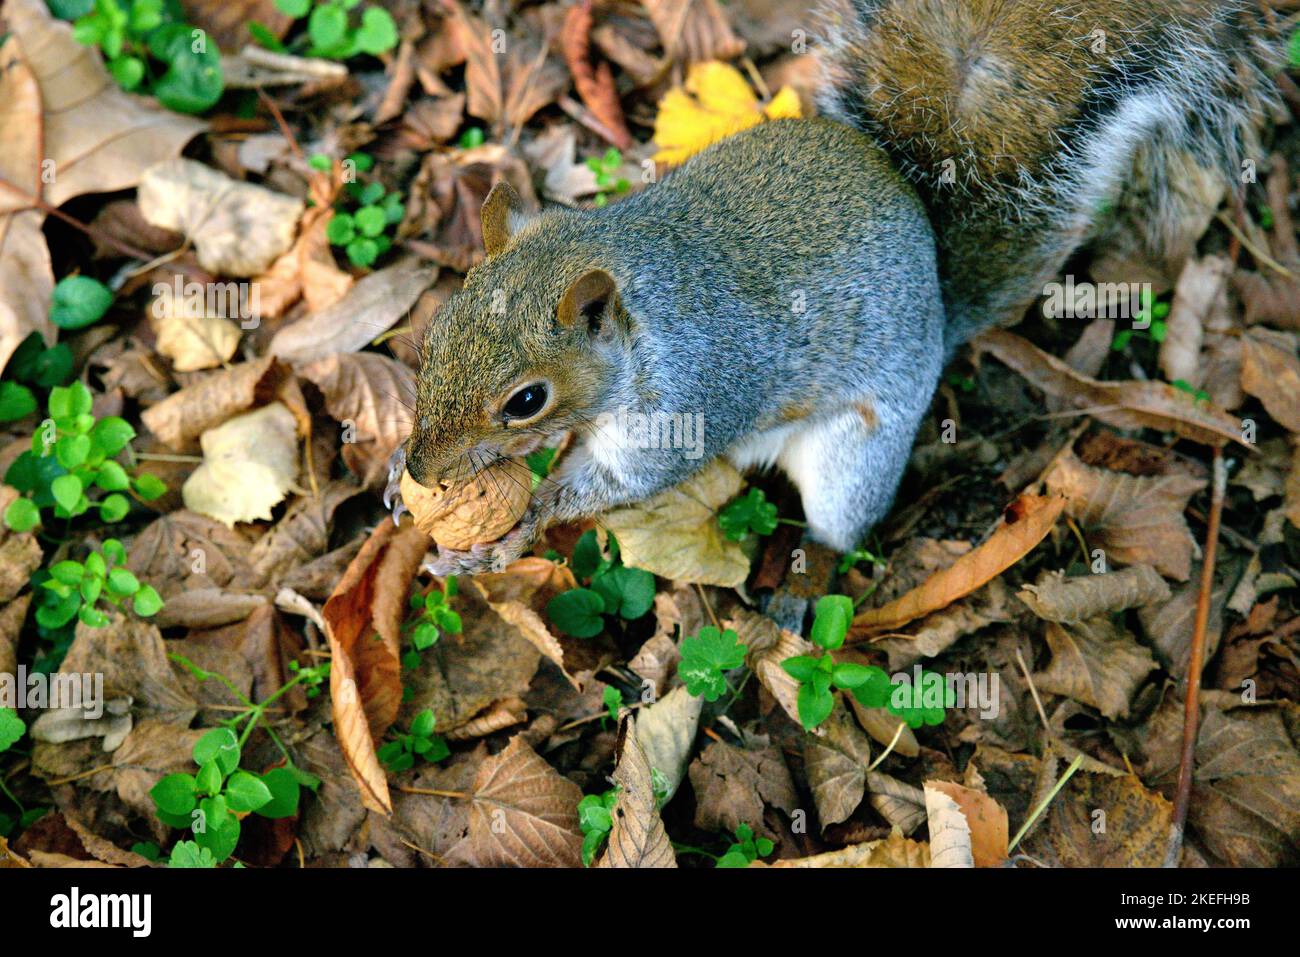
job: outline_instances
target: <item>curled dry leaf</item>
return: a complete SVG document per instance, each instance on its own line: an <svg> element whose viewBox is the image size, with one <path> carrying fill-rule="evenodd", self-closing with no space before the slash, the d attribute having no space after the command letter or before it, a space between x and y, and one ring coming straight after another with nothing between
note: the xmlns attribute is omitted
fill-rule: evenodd
<svg viewBox="0 0 1300 957"><path fill-rule="evenodd" d="M1155 569L1148 565L1135 565L1129 568L1103 574L1086 575L1066 578L1063 572L1044 573L1036 584L1026 584L1016 596L1039 618L1055 622L1072 623L1166 600L1170 597L1169 587Z"/></svg>
<svg viewBox="0 0 1300 957"><path fill-rule="evenodd" d="M719 459L679 485L656 495L643 502L609 512L602 517L604 524L617 538L624 563L630 567L642 568L662 577L687 582L732 587L742 584L749 575L749 561L739 544L725 538L716 519L716 512L738 493L742 483L740 475L731 465Z"/></svg>
<svg viewBox="0 0 1300 957"><path fill-rule="evenodd" d="M736 630L739 642L747 647L747 665L763 686L796 724L800 723L797 704L799 683L780 666L788 658L813 653L813 645L796 633L779 627L776 622L766 616L738 609L736 617L727 621L725 626Z"/></svg>
<svg viewBox="0 0 1300 957"><path fill-rule="evenodd" d="M566 15L560 41L564 56L580 97L610 135L610 143L622 150L631 146L632 139L625 122L612 69L604 60L593 66L591 59L591 32L594 20L591 0L582 0L570 7Z"/></svg>
<svg viewBox="0 0 1300 957"><path fill-rule="evenodd" d="M1126 716L1134 693L1149 672L1158 667L1149 650L1136 642L1130 634L1114 625L1109 617L1101 617L1066 627L1052 621L1046 628L1046 639L1052 651L1052 658L1046 670L1034 676L1039 691L1063 695L1100 710L1103 715L1112 719Z"/></svg>
<svg viewBox="0 0 1300 957"><path fill-rule="evenodd" d="M411 432L412 416L407 400L413 400L415 393L415 375L409 368L389 357L376 353L338 353L312 362L298 370L301 376L315 384L322 392L329 415L345 426L342 454L349 468L365 485L373 487L386 481L389 457Z"/></svg>
<svg viewBox="0 0 1300 957"><path fill-rule="evenodd" d="M968 826L969 848L975 867L1001 867L1007 860L1009 838L1007 810L988 794L953 782L933 780L924 782L927 812L931 810L931 794L942 794L953 801ZM940 854L936 837L935 818L931 816L930 837L933 866L943 866L938 861Z"/></svg>
<svg viewBox="0 0 1300 957"><path fill-rule="evenodd" d="M279 329L267 347L269 353L295 365L305 364L339 353L357 352L381 335L407 314L424 290L436 279L437 271L421 265L415 258L408 258L366 276L349 289L345 295L331 306Z"/></svg>
<svg viewBox="0 0 1300 957"><path fill-rule="evenodd" d="M378 525L349 566L322 610L332 657L331 676L332 710L338 742L367 807L387 813L392 809L385 778L376 755L376 744L398 716L402 695L399 634L410 586L428 545L427 538L408 523L398 527L385 520ZM371 640L376 632L381 640Z"/></svg>
<svg viewBox="0 0 1300 957"><path fill-rule="evenodd" d="M615 753L616 761L613 778L618 790L607 848L595 866L605 868L673 868L677 866L674 852L659 814L651 767L639 743L635 727L636 722L629 712L621 717Z"/></svg>
<svg viewBox="0 0 1300 957"><path fill-rule="evenodd" d="M200 438L205 460L184 483L182 493L186 507L193 511L217 519L232 528L235 523L272 519L271 510L295 484L298 472L297 430L293 414L282 403L274 402L255 411L238 416L203 434Z"/></svg>
<svg viewBox="0 0 1300 957"><path fill-rule="evenodd" d="M316 203L305 212L301 220L299 234L292 247L273 262L266 271L253 280L258 290L261 315L266 318L278 318L301 297L305 302L309 313L318 313L336 304L350 291L354 282L353 276L337 267L326 231L333 214L333 191L327 187L318 189L313 183L313 198Z"/></svg>
<svg viewBox="0 0 1300 957"><path fill-rule="evenodd" d="M486 736L508 727L523 723L527 718L527 710L525 702L515 696L501 701L495 702L468 722L448 732L446 738L452 741L469 740Z"/></svg>
<svg viewBox="0 0 1300 957"><path fill-rule="evenodd" d="M640 711L635 727L639 743L649 762L662 776L667 795L665 802L675 793L685 775L698 728L704 702L702 697L690 695L684 686L680 685Z"/></svg>
<svg viewBox="0 0 1300 957"><path fill-rule="evenodd" d="M304 207L303 201L253 184L236 181L215 169L192 160L180 158L159 162L144 172L138 190L138 202L143 216L150 224L183 233L193 243L201 266L213 274L249 277L264 273L275 259L290 248Z"/></svg>
<svg viewBox="0 0 1300 957"><path fill-rule="evenodd" d="M1206 486L1206 480L1179 473L1158 477L1142 477L1087 466L1070 452L1060 458L1045 478L1049 490L1065 498L1067 515L1080 522L1095 544L1104 550L1107 563L1150 564L1165 576L1181 581L1187 580L1195 544L1183 514L1191 497Z"/></svg>
<svg viewBox="0 0 1300 957"><path fill-rule="evenodd" d="M529 747L521 735L516 735L499 754L485 758L476 776L470 799L468 835L447 854L449 862L485 867L581 867L582 835L577 818L577 805L582 796L581 788L558 773Z"/></svg>
<svg viewBox="0 0 1300 957"><path fill-rule="evenodd" d="M716 0L649 0L644 5L669 57L691 63L713 60L730 60L744 52L745 44L732 30L729 19Z"/></svg>
<svg viewBox="0 0 1300 957"><path fill-rule="evenodd" d="M926 822L925 796L922 790L878 771L868 771L867 776L868 802L877 813L894 827L909 835Z"/></svg>
<svg viewBox="0 0 1300 957"><path fill-rule="evenodd" d="M993 355L1046 394L1062 398L1101 421L1121 429L1153 428L1213 446L1220 446L1228 442L1243 443L1241 422L1235 417L1166 383L1151 381L1102 382L1079 374L1061 360L1044 352L1019 336L1002 330L994 330L983 334L974 341L975 348Z"/></svg>
<svg viewBox="0 0 1300 957"><path fill-rule="evenodd" d="M556 664L575 688L579 687L578 682L565 667L563 646L546 624L543 613L551 598L560 593L577 587L572 571L566 566L542 557L530 556L517 560L501 572L476 575L470 581L497 614L514 627L544 656Z"/></svg>
<svg viewBox="0 0 1300 957"><path fill-rule="evenodd" d="M453 12L459 39L466 55L465 83L467 95L467 113L491 124L499 140L507 129L521 127L538 111L556 100L569 86L569 76L563 66L549 57L546 45L528 36L504 37L485 20L468 14L457 4ZM503 41L505 45L504 55L496 49Z"/></svg>
<svg viewBox="0 0 1300 957"><path fill-rule="evenodd" d="M1296 354L1296 340L1294 336L1254 327L1242 336L1242 352L1241 384L1244 391L1259 399L1271 416L1293 434L1300 434L1300 361Z"/></svg>
<svg viewBox="0 0 1300 957"><path fill-rule="evenodd" d="M1227 281L1233 267L1231 260L1222 256L1208 256L1201 259L1188 258L1178 279L1172 304L1166 323L1166 335L1160 345L1159 364L1169 382L1181 380L1199 387L1202 381L1201 352L1207 330L1228 312Z"/></svg>
<svg viewBox="0 0 1300 957"><path fill-rule="evenodd" d="M402 474L400 487L403 502L411 513L417 527L446 548L464 550L475 544L497 541L513 527L525 511L531 498L530 473L526 465L518 461L504 460L488 466L468 481L457 484L442 483L438 488L428 488L417 483L407 471Z"/></svg>
<svg viewBox="0 0 1300 957"><path fill-rule="evenodd" d="M161 284L155 288L158 293L150 308L151 324L155 333L157 351L171 360L176 372L186 372L213 368L224 364L235 354L241 335L240 326L221 315L210 315L203 294L176 296L176 286ZM199 287L196 283L195 290L216 287Z"/></svg>
<svg viewBox="0 0 1300 957"><path fill-rule="evenodd" d="M930 839L931 868L973 868L975 864L972 849L972 837L970 825L954 797L945 791L933 786L934 782L926 782L924 786L925 803Z"/></svg>
<svg viewBox="0 0 1300 957"><path fill-rule="evenodd" d="M916 618L944 607L980 587L1016 563L1046 537L1066 504L1059 496L1039 496L1023 494L1005 511L1003 522L988 540L959 558L950 566L934 574L918 587L881 607L860 613L854 619L851 633L856 637L894 629Z"/></svg>
<svg viewBox="0 0 1300 957"><path fill-rule="evenodd" d="M0 160L0 177L19 189L0 189L0 369L29 332L38 331L49 340L52 330L47 318L54 282L50 258L41 227L45 214L33 208L31 197L39 194L54 208L84 193L109 193L134 187L147 167L177 153L186 142L206 127L201 121L162 108L150 100L123 92L104 68L98 49L75 41L71 24L54 18L43 0L8 0L3 14L12 38L0 51L0 141L6 145ZM42 161L53 162L49 182L41 182Z"/></svg>
<svg viewBox="0 0 1300 957"><path fill-rule="evenodd" d="M200 435L253 405L270 401L274 397L289 374L289 368L270 356L255 361L244 363L206 376L144 411L141 416L144 425L166 445L179 451L188 449Z"/></svg>

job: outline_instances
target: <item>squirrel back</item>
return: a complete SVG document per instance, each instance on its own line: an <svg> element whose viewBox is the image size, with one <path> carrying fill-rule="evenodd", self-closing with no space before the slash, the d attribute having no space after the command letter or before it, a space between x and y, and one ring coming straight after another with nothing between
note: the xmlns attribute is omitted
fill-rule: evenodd
<svg viewBox="0 0 1300 957"><path fill-rule="evenodd" d="M1122 214L1145 259L1175 268L1187 255L1225 191L1240 184L1243 162L1260 158L1254 130L1272 98L1268 72L1278 63L1280 47L1254 19L1254 4L1239 0L846 0L827 9L820 106L825 114L871 134L922 196L936 233L948 325L948 351L985 327L1015 320L1077 247Z"/></svg>

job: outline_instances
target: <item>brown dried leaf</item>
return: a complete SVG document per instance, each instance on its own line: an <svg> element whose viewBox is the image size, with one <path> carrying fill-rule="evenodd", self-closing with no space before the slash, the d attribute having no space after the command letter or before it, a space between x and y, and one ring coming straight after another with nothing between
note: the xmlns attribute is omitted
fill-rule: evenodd
<svg viewBox="0 0 1300 957"><path fill-rule="evenodd" d="M618 540L624 561L628 566L642 568L668 579L736 588L749 576L749 561L739 544L725 538L716 520L716 511L733 498L741 488L741 477L733 467L719 459L686 481L637 504L617 509L604 515L603 522Z"/></svg>
<svg viewBox="0 0 1300 957"><path fill-rule="evenodd" d="M811 735L805 736L804 747L805 770L823 828L847 820L861 802L865 792L866 768L870 760L870 741L857 726L841 701L837 700L833 711L822 727L825 732L822 736Z"/></svg>
<svg viewBox="0 0 1300 957"><path fill-rule="evenodd" d="M1228 312L1227 281L1233 267L1231 260L1222 256L1207 256L1201 259L1188 258L1178 279L1172 304L1166 323L1166 335L1159 346L1159 365L1169 382L1181 380L1199 388L1203 380L1201 353L1206 331Z"/></svg>
<svg viewBox="0 0 1300 957"><path fill-rule="evenodd" d="M662 40L666 53L670 58L688 63L716 60L729 60L741 55L745 49L745 43L735 35L724 12L716 0L646 0L644 5Z"/></svg>
<svg viewBox="0 0 1300 957"><path fill-rule="evenodd" d="M1024 494L1009 506L1004 515L1004 522L984 543L962 556L950 566L934 574L918 587L882 607L862 612L855 616L851 632L856 638L879 631L894 630L912 620L942 608L974 591L1016 563L1033 549L1050 531L1065 505L1064 500L1056 496L1039 496Z"/></svg>
<svg viewBox="0 0 1300 957"><path fill-rule="evenodd" d="M799 683L781 667L781 663L788 658L812 653L813 645L797 634L781 628L770 618L738 608L736 617L727 621L725 626L736 630L739 641L747 647L747 664L762 685L796 724L800 724L797 703Z"/></svg>
<svg viewBox="0 0 1300 957"><path fill-rule="evenodd" d="M867 775L868 801L872 808L894 827L909 835L926 822L925 795L923 791L879 771L869 771Z"/></svg>
<svg viewBox="0 0 1300 957"><path fill-rule="evenodd" d="M298 441L294 416L284 404L273 402L254 411L237 416L200 436L205 460L183 484L182 493L186 507L192 511L214 518L230 527L236 523L272 519L271 510L296 483L298 472Z"/></svg>
<svg viewBox="0 0 1300 957"><path fill-rule="evenodd" d="M756 748L745 749L717 741L710 743L690 767L689 773L696 800L695 826L704 830L731 833L741 824L747 824L759 831L765 830L762 824L765 803L789 813L793 812L799 799L781 750L769 744Z"/></svg>
<svg viewBox="0 0 1300 957"><path fill-rule="evenodd" d="M931 780L924 783L928 809L931 792L941 792L954 802L968 827L969 847L975 867L1001 867L1007 860L1009 838L1007 810L988 794L949 781ZM939 857L933 819L930 830L932 859Z"/></svg>
<svg viewBox="0 0 1300 957"><path fill-rule="evenodd" d="M582 836L577 817L577 806L583 792L533 751L519 734L515 736L503 751L484 760L475 779L470 805L468 835L447 855L450 861L482 867L580 867Z"/></svg>
<svg viewBox="0 0 1300 957"><path fill-rule="evenodd" d="M453 9L459 37L466 54L465 84L467 95L467 113L491 123L498 139L503 139L506 130L521 127L538 111L556 100L569 86L569 76L563 66L549 58L546 46L527 36L504 37L483 19L471 15L458 5ZM505 44L504 56L496 50L499 44Z"/></svg>
<svg viewBox="0 0 1300 957"><path fill-rule="evenodd" d="M304 207L303 201L254 184L236 181L215 169L192 160L177 158L157 163L144 172L138 188L138 201L144 220L157 227L181 232L192 241L202 267L215 275L256 276L266 271L274 260L291 248Z"/></svg>
<svg viewBox="0 0 1300 957"><path fill-rule="evenodd" d="M295 568L313 560L324 552L329 540L334 512L342 504L358 494L361 490L349 481L337 480L324 486L318 495L302 495L293 502L280 520L252 546L247 555L254 574L254 584L260 587L278 581Z"/></svg>
<svg viewBox="0 0 1300 957"><path fill-rule="evenodd" d="M1082 770L1075 774L1053 800L1043 818L1022 846L1025 852L1053 867L1159 867L1163 865L1172 821L1172 805L1159 794L1148 790L1135 777L1093 773ZM1104 830L1097 827L1099 809L1104 815Z"/></svg>
<svg viewBox="0 0 1300 957"><path fill-rule="evenodd" d="M0 524L0 604L10 602L28 585L31 575L42 563L43 551L33 531L19 533L11 531L6 525ZM18 491L10 486L0 485L0 515L19 497Z"/></svg>
<svg viewBox="0 0 1300 957"><path fill-rule="evenodd" d="M1156 571L1149 565L1135 565L1129 568L1107 573L1066 578L1063 572L1043 573L1036 584L1026 584L1016 596L1040 619L1065 623L1076 623L1083 620L1167 600L1170 595L1169 587Z"/></svg>
<svg viewBox="0 0 1300 957"><path fill-rule="evenodd" d="M612 70L607 62L594 66L591 60L590 36L594 20L591 0L580 0L567 11L560 42L566 62L580 96L595 117L610 134L609 141L621 150L629 149L633 139L627 128Z"/></svg>
<svg viewBox="0 0 1300 957"><path fill-rule="evenodd" d="M672 798L687 772L687 767L693 748L703 707L703 699L689 694L684 686L680 685L661 698L640 711L636 725L638 742L651 766L659 771L663 778L667 796L666 800Z"/></svg>
<svg viewBox="0 0 1300 957"><path fill-rule="evenodd" d="M270 355L258 360L239 364L230 368L209 374L144 411L141 416L144 425L166 445L178 451L188 450L201 434L219 425L236 413L272 400L289 373L289 369Z"/></svg>
<svg viewBox="0 0 1300 957"><path fill-rule="evenodd" d="M1150 428L1166 431L1212 446L1220 446L1229 441L1242 442L1242 427L1238 419L1163 382L1147 381L1103 382L1079 374L1059 359L1044 352L1020 337L1001 329L985 333L975 340L975 348L993 355L1046 394L1063 398L1101 421L1122 429Z"/></svg>
<svg viewBox="0 0 1300 957"><path fill-rule="evenodd" d="M833 868L888 867L925 868L930 866L929 844L908 839L898 830L893 830L889 837L876 841L852 845L842 849L802 858L781 860L767 866L786 868Z"/></svg>
<svg viewBox="0 0 1300 957"><path fill-rule="evenodd" d="M302 218L298 236L291 248L271 263L267 270L252 281L259 291L260 313L265 318L278 318L301 297L305 302L309 313L317 313L336 305L351 289L355 279L337 266L326 232L329 221L333 217L332 194L318 199L318 204L307 209Z"/></svg>
<svg viewBox="0 0 1300 957"><path fill-rule="evenodd" d="M1183 514L1190 497L1205 487L1205 480L1179 474L1157 477L1139 477L1086 466L1070 453L1061 457L1045 479L1049 490L1065 497L1067 514L1079 521L1104 551L1108 563L1150 564L1165 576L1184 582L1188 577L1194 542Z"/></svg>
<svg viewBox="0 0 1300 957"><path fill-rule="evenodd" d="M677 866L674 853L659 814L650 765L639 743L635 727L636 722L630 713L626 713L621 719L615 752L617 761L612 778L619 789L612 815L612 824L606 850L595 866L603 868L673 868Z"/></svg>
<svg viewBox="0 0 1300 957"><path fill-rule="evenodd" d="M1111 719L1126 716L1134 693L1149 672L1158 666L1148 649L1136 643L1130 634L1117 628L1108 617L1078 623L1068 628L1054 622L1049 623L1046 630L1046 639L1052 651L1052 658L1046 670L1034 676L1040 691L1063 695L1100 710L1103 715Z"/></svg>
<svg viewBox="0 0 1300 957"><path fill-rule="evenodd" d="M1241 374L1241 385L1244 391L1260 400L1270 415L1293 434L1300 434L1300 361L1297 357L1294 337L1260 328L1253 328L1241 338L1243 348Z"/></svg>

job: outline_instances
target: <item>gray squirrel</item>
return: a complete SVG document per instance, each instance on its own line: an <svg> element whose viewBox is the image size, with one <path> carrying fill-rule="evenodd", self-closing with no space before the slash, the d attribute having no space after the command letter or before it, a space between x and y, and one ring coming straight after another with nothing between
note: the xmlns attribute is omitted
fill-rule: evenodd
<svg viewBox="0 0 1300 957"><path fill-rule="evenodd" d="M441 548L432 569L439 574L499 569L526 551L546 523L593 516L676 485L719 455L741 468L779 466L799 489L811 537L839 551L850 551L889 510L947 357L979 330L1016 321L1077 248L1106 231L1124 234L1156 259L1192 249L1194 212L1240 184L1241 164L1258 155L1256 131L1272 102L1276 49L1250 3L1225 0L856 0L827 12L819 118L769 121L714 144L644 191L604 208L523 214L509 185L495 186L481 211L486 256L431 322L422 348L412 435L394 457L390 502L403 468L421 485L461 478L572 436L572 442L513 530L497 541L456 552ZM702 426L694 455L656 443L629 443L612 423L629 410L654 423L690 417Z"/></svg>

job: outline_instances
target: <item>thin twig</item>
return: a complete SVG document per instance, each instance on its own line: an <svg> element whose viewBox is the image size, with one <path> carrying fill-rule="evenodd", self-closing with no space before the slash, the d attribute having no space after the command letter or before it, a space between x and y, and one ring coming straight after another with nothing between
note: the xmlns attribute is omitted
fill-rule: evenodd
<svg viewBox="0 0 1300 957"><path fill-rule="evenodd" d="M1214 576L1219 530L1226 488L1227 472L1221 448L1214 449L1212 497L1207 528L1197 608L1187 670L1182 750L1169 845L1164 863L1165 867L1176 867L1181 853L1193 778L1195 747L1199 721L1199 699L1206 635Z"/></svg>

